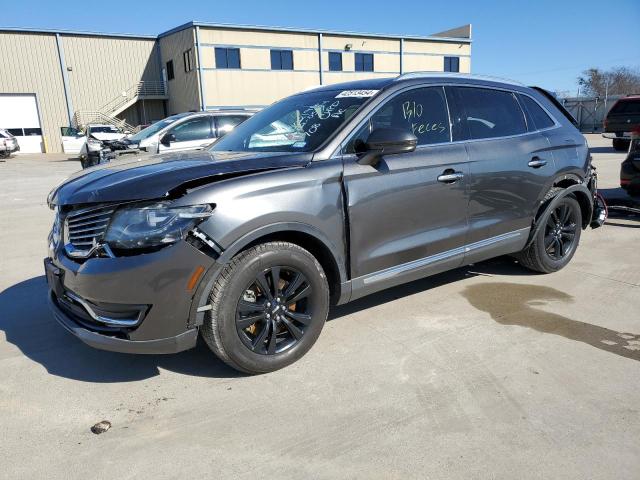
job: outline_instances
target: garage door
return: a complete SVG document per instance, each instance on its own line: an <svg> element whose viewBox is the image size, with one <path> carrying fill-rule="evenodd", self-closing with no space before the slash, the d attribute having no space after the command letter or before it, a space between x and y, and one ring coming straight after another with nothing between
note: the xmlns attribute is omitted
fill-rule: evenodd
<svg viewBox="0 0 640 480"><path fill-rule="evenodd" d="M35 153L43 151L42 133L37 106L35 94L0 94L0 128L7 130L16 137L20 146L20 153Z"/></svg>

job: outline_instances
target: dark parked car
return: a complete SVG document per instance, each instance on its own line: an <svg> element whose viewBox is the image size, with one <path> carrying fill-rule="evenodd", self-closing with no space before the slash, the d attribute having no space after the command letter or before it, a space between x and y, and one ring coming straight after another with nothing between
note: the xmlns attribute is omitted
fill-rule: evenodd
<svg viewBox="0 0 640 480"><path fill-rule="evenodd" d="M245 372L260 373L282 368L303 356L319 337L331 304L342 304L386 288L500 255L513 254L530 270L548 273L564 268L577 250L582 230L593 222L596 181L585 139L571 122L571 117L548 93L516 84L462 75L408 74L395 79L377 79L321 87L281 100L242 123L207 150L157 156L102 166L73 176L51 192L47 201L56 212L45 265L52 311L63 326L90 346L122 352L167 353L193 348L199 332L213 352L232 367Z"/></svg>
<svg viewBox="0 0 640 480"><path fill-rule="evenodd" d="M640 128L640 95L633 95L618 100L608 112L604 121L604 136L607 138L613 138L613 149L620 151L624 151L628 150L630 144L631 132L635 129Z"/></svg>
<svg viewBox="0 0 640 480"><path fill-rule="evenodd" d="M631 133L631 142L627 158L621 163L620 182L621 187L630 194L636 195L640 193L640 127L639 127Z"/></svg>

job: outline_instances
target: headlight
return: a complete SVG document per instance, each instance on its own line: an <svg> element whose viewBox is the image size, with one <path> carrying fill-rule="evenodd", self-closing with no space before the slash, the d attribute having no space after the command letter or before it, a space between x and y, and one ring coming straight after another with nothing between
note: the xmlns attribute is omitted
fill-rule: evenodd
<svg viewBox="0 0 640 480"><path fill-rule="evenodd" d="M101 149L102 147L102 142L99 140L92 138L88 138L87 141L87 146L89 150L96 151Z"/></svg>
<svg viewBox="0 0 640 480"><path fill-rule="evenodd" d="M104 239L112 248L129 249L156 247L172 244L185 237L188 232L197 224L212 214L212 209L210 205L199 205L180 207L172 207L169 202L160 202L162 203L132 206L119 209L114 215L106 233Z"/></svg>

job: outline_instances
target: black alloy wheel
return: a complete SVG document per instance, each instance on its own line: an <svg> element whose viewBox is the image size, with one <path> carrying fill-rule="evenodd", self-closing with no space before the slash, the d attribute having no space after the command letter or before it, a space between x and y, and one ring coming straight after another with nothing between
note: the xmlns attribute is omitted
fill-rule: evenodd
<svg viewBox="0 0 640 480"><path fill-rule="evenodd" d="M236 311L236 330L243 344L252 351L259 354L270 355L281 353L297 344L304 336L311 322L314 308L312 300L312 287L304 275L295 268L286 266L273 266L262 271L246 289L238 301Z"/></svg>
<svg viewBox="0 0 640 480"><path fill-rule="evenodd" d="M565 203L561 203L552 211L547 220L545 227L544 245L545 251L550 258L557 261L572 253L578 225L578 221L575 210Z"/></svg>

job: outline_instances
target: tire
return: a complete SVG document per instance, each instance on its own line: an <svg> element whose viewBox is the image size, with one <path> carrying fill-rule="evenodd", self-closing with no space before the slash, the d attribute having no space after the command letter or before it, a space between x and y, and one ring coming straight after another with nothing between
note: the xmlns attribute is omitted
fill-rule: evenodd
<svg viewBox="0 0 640 480"><path fill-rule="evenodd" d="M525 267L536 272L551 273L560 270L568 264L575 253L580 241L582 218L580 204L571 194L562 198L554 208L545 212L537 223L543 225L536 233L532 243L516 256L520 263ZM546 201L558 194L558 188L554 188L545 197ZM562 217L563 212L567 212L566 222Z"/></svg>
<svg viewBox="0 0 640 480"><path fill-rule="evenodd" d="M329 289L327 279L321 266L311 253L297 245L286 242L271 242L255 246L237 255L222 271L215 282L210 294L211 309L205 317L200 333L210 349L223 361L234 369L251 374L267 373L287 366L301 358L315 343L325 323L329 309ZM273 289L277 277L278 291ZM252 324L248 324L253 319L258 319ZM300 300L292 301L301 296Z"/></svg>
<svg viewBox="0 0 640 480"><path fill-rule="evenodd" d="M619 139L615 138L617 139L613 139L613 146L614 150L619 151L627 151L629 148L630 144L630 140L623 139Z"/></svg>

